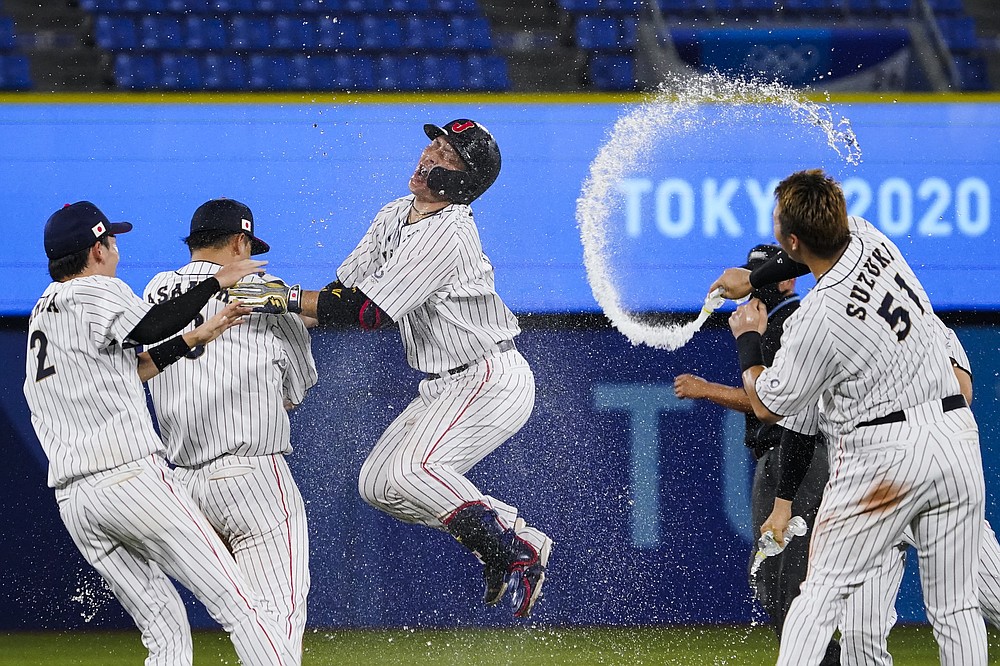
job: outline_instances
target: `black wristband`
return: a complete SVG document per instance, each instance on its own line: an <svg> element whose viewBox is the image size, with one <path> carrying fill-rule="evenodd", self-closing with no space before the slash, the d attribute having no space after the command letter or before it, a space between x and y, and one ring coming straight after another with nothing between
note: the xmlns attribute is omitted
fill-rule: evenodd
<svg viewBox="0 0 1000 666"><path fill-rule="evenodd" d="M189 352L190 348L184 340L182 335L178 335L164 342L149 349L148 353L155 366L161 371L178 360Z"/></svg>
<svg viewBox="0 0 1000 666"><path fill-rule="evenodd" d="M736 340L741 373L752 367L765 365L761 347L761 341L762 337L760 333L756 331L749 331L741 334Z"/></svg>

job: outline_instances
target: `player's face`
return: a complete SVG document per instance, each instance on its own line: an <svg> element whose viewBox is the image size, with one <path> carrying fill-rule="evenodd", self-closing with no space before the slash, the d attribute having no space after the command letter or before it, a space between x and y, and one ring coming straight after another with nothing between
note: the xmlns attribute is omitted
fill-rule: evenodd
<svg viewBox="0 0 1000 666"><path fill-rule="evenodd" d="M780 207L776 203L773 214L773 228L775 237L779 244L792 259L796 261L801 261L796 250L792 248L792 244L789 236L784 235L780 221Z"/></svg>
<svg viewBox="0 0 1000 666"><path fill-rule="evenodd" d="M422 152L415 170L409 181L409 190L422 201L434 202L447 201L447 199L427 187L426 177L434 167L439 166L451 170L466 171L466 165L458 153L444 137L437 137Z"/></svg>

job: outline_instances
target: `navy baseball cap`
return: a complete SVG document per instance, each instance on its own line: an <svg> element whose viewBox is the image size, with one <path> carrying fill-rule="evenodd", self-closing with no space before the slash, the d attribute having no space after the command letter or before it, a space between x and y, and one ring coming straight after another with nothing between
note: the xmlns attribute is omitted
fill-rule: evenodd
<svg viewBox="0 0 1000 666"><path fill-rule="evenodd" d="M768 244L760 244L751 249L747 257L747 262L741 267L752 271L778 254L781 250L780 246Z"/></svg>
<svg viewBox="0 0 1000 666"><path fill-rule="evenodd" d="M218 198L206 202L197 208L192 218L190 229L191 233L209 230L218 230L236 233L246 233L251 239L251 255L263 254L269 251L269 245L255 236L253 215L249 207L242 203L232 199Z"/></svg>
<svg viewBox="0 0 1000 666"><path fill-rule="evenodd" d="M116 235L128 232L134 227L128 222L110 222L103 212L92 203L87 201L81 201L65 205L49 217L44 228L44 243L46 254L49 259L59 259L89 247L106 235Z"/></svg>

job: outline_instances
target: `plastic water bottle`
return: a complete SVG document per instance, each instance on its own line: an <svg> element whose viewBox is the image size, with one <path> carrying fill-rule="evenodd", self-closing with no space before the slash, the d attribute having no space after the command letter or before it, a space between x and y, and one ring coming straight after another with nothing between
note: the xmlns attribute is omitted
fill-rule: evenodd
<svg viewBox="0 0 1000 666"><path fill-rule="evenodd" d="M783 551L794 536L804 536L807 531L807 526L805 521L801 516L796 516L791 518L784 533L782 543L777 542L770 531L763 534L760 538L758 545L759 550L766 556L771 556L776 555Z"/></svg>
<svg viewBox="0 0 1000 666"><path fill-rule="evenodd" d="M770 531L764 533L758 540L758 549L751 568L751 577L755 577L762 562L768 557L781 553L794 536L804 536L808 530L805 520L800 516L795 516L790 519L783 536L782 543L777 542Z"/></svg>

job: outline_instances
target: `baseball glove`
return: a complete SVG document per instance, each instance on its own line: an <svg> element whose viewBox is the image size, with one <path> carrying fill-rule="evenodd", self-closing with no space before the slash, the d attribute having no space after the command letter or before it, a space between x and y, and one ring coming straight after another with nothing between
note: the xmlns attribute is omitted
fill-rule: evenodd
<svg viewBox="0 0 1000 666"><path fill-rule="evenodd" d="M237 300L254 312L268 314L283 314L289 312L301 312L300 291L300 285L289 286L279 279L269 281L263 282L240 282L226 290L230 300Z"/></svg>

